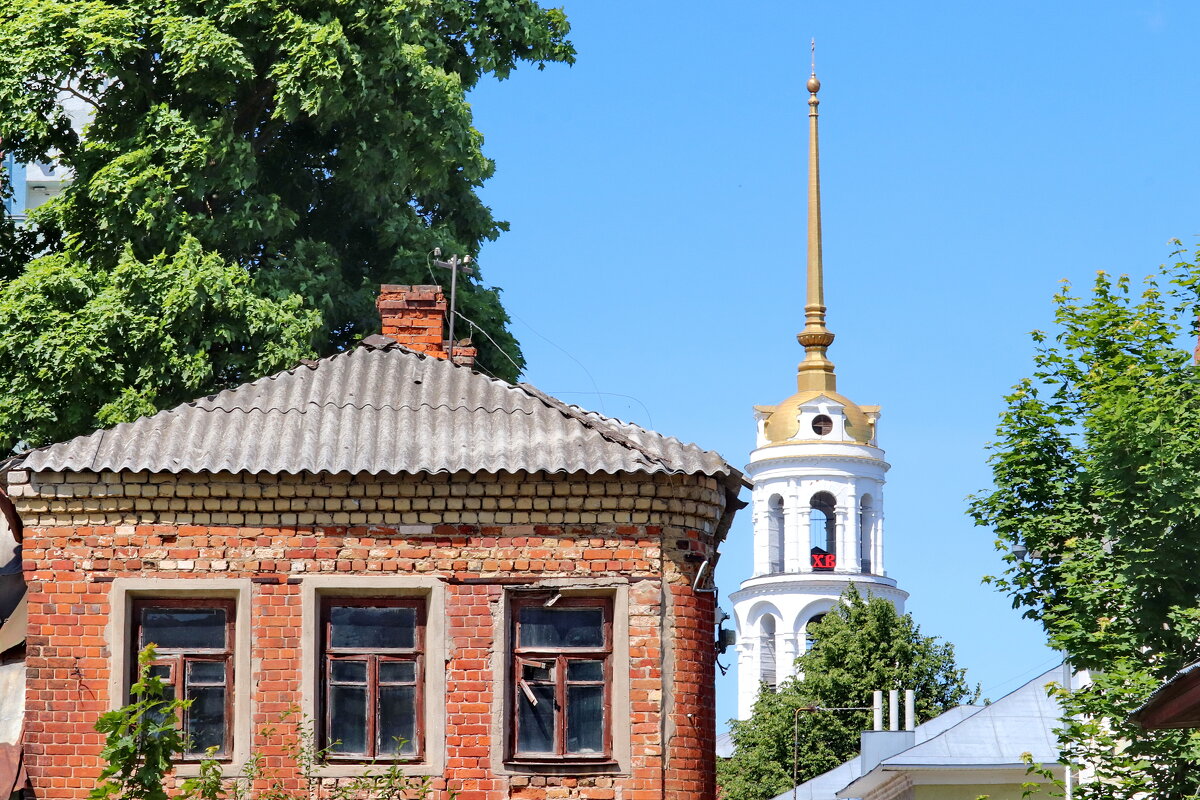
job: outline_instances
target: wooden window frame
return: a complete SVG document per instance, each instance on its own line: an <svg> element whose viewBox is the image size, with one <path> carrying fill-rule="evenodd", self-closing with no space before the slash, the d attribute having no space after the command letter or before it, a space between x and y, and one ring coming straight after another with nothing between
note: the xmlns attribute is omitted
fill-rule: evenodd
<svg viewBox="0 0 1200 800"><path fill-rule="evenodd" d="M186 699L188 664L196 662L223 662L225 669L224 746L216 755L217 761L230 761L234 752L234 664L236 609L236 600L221 598L168 598L140 597L134 599L132 605L133 630L131 638L130 683L138 681L138 654L142 647L142 612L149 608L181 609L220 608L226 611L225 634L225 646L221 648L204 648L160 647L155 643L156 657L150 666L166 666L169 671L169 679L163 682L170 684L176 699ZM202 752L185 752L179 755L182 762L198 762L207 755ZM188 729L189 708L181 708L180 713L180 725L185 736Z"/></svg>
<svg viewBox="0 0 1200 800"><path fill-rule="evenodd" d="M510 740L509 757L515 763L609 763L613 761L612 698L613 686L613 598L609 596L589 596L567 597L551 592L515 598L511 601L510 649L510 676L511 710L508 722ZM594 754L566 752L567 725L568 721L566 712L567 664L571 660L603 660L603 752ZM546 607L552 599L554 608L601 608L603 615L603 645L599 647L570 647L554 648L522 646L520 636L520 615L523 608ZM554 753L519 751L519 704L524 693L522 671L522 661L555 661L555 694Z"/></svg>
<svg viewBox="0 0 1200 800"><path fill-rule="evenodd" d="M425 760L425 682L426 598L418 596L347 596L329 594L320 596L319 624L320 640L317 703L320 726L318 745L323 751L323 758L329 763L372 763L382 761L401 763L417 763ZM413 648L378 649L331 647L331 608L344 606L402 608L413 608L416 613ZM381 662L409 661L415 664L414 691L414 753L377 753L376 730L379 690L378 667ZM332 664L338 661L361 661L367 663L367 727L365 734L368 749L366 753L335 753L328 750L332 740L330 715L329 690L332 683Z"/></svg>

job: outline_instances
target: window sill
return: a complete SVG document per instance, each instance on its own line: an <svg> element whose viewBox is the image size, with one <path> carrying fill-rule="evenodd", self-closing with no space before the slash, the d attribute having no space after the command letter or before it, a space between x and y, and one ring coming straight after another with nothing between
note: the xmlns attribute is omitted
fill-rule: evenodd
<svg viewBox="0 0 1200 800"><path fill-rule="evenodd" d="M358 761L354 762L340 762L328 763L314 768L314 776L321 778L361 777L369 773L374 774L379 774L390 768L394 762L388 761ZM427 762L417 762L409 761L396 764L402 773L409 776L426 776L441 775L440 771L435 769L433 765Z"/></svg>
<svg viewBox="0 0 1200 800"><path fill-rule="evenodd" d="M510 758L505 760L504 765L505 771L512 774L564 775L573 776L596 775L610 775L623 773L620 763L609 757L584 758L579 757L547 758Z"/></svg>
<svg viewBox="0 0 1200 800"><path fill-rule="evenodd" d="M198 777L200 774L201 760L195 760L179 761L174 764L173 771L176 776L187 778ZM245 763L237 763L227 759L217 759L222 777L235 777L243 774Z"/></svg>

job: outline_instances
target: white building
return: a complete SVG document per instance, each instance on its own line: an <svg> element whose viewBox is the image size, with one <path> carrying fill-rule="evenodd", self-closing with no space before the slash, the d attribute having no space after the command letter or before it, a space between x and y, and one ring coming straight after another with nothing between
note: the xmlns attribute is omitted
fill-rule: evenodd
<svg viewBox="0 0 1200 800"><path fill-rule="evenodd" d="M808 245L806 325L797 338L806 351L797 375L797 393L775 406L756 406L757 440L746 474L752 481L753 573L731 597L738 633L739 719L748 719L762 683L773 685L794 673L794 660L808 648L807 626L831 609L852 582L862 593L888 598L901 613L907 595L884 570L883 487L888 466L877 441L878 406L860 406L837 392L834 367L825 354L835 336L826 328L822 269L817 111L819 83L814 76L808 83L810 114Z"/></svg>
<svg viewBox="0 0 1200 800"><path fill-rule="evenodd" d="M3 142L0 142L0 171L7 173L7 182L12 186L10 195L1 199L3 213L23 221L28 211L34 209L61 192L73 177L72 171L58 162L52 153L43 161L19 162L11 152L4 152ZM63 91L58 98L60 105L76 131L81 133L85 125L90 121L92 109L82 99Z"/></svg>
<svg viewBox="0 0 1200 800"><path fill-rule="evenodd" d="M990 705L960 705L916 727L914 731L884 731L864 734L862 753L836 768L779 795L773 800L971 800L982 796L995 800L1021 800L1026 797L1045 798L1062 795L1042 774L1030 771L1030 763L1049 770L1057 781L1065 778L1064 768L1058 763L1059 753L1055 729L1062 725L1059 701L1047 693L1046 686L1062 679L1062 667L1055 667Z"/></svg>

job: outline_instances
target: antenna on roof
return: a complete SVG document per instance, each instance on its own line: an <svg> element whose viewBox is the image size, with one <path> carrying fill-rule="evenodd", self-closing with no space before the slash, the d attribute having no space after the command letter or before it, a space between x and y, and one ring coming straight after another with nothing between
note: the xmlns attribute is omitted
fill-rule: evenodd
<svg viewBox="0 0 1200 800"><path fill-rule="evenodd" d="M449 322L449 333L448 360L454 364L454 347L455 343L454 334L456 303L457 276L460 271L467 276L475 273L468 265L472 260L469 255L463 256L451 255L448 261L434 259L432 263L437 266L451 270L451 288ZM433 253L435 257L441 257L441 249L439 247L434 249Z"/></svg>

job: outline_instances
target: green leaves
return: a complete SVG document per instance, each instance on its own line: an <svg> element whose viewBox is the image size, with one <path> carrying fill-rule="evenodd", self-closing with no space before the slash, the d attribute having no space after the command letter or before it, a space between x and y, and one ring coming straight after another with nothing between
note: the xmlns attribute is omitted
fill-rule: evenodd
<svg viewBox="0 0 1200 800"><path fill-rule="evenodd" d="M130 688L131 702L119 709L102 714L94 728L107 737L101 756L106 764L90 797L95 800L167 800L168 796L163 787L163 778L171 769L175 755L182 752L184 743L178 724L177 711L185 701L166 699L166 688L161 679L152 673L150 667L156 655L152 645L138 653L138 679Z"/></svg>
<svg viewBox="0 0 1200 800"><path fill-rule="evenodd" d="M1073 717L1066 721L1061 740L1065 759L1094 768L1098 779L1079 788L1082 798L1192 798L1200 788L1193 764L1181 770L1179 762L1189 745L1186 733L1137 731L1125 720L1161 680L1200 654L1200 459L1200 376L1187 351L1195 341L1200 267L1181 260L1147 279L1137 295L1131 279L1099 273L1090 298L1075 298L1067 287L1055 297L1057 332L1053 339L1039 334L1033 374L1010 395L991 454L994 490L973 498L971 512L977 523L995 531L998 550L1026 549L1029 560L1007 555L1008 571L995 582L1027 616L1040 620L1053 646L1067 650L1074 665L1093 670L1093 684L1064 698Z"/></svg>
<svg viewBox="0 0 1200 800"><path fill-rule="evenodd" d="M315 313L304 309L297 295L277 300L262 296L244 270L202 250L196 240L187 240L180 252L143 262L127 253L111 273L95 272L62 254L35 260L25 274L0 290L0 378L8 388L0 397L0 431L24 430L24 444L37 445L65 438L76 431L104 427L200 396L211 387L235 383L244 375L262 375L289 367L310 352L309 342L320 321ZM6 450L19 443L9 434L0 443Z"/></svg>
<svg viewBox="0 0 1200 800"><path fill-rule="evenodd" d="M68 324L77 313L100 327L99 335L38 330L35 353L20 356L25 362L74 364L89 361L102 370L94 390L64 391L63 381L25 376L29 393L0 414L0 442L39 442L84 432L99 419L112 420L262 375L254 369L288 367L283 355L334 353L379 328L372 300L378 283L428 283L428 255L435 247L473 257L504 229L476 192L493 171L464 94L486 74L504 77L519 63L572 62L566 17L529 0L323 0L286 4L248 0L204 5L161 0L0 0L0 142L25 162L53 157L75 173L72 185L32 216L34 232L23 238L0 227L0 280L17 279L0 290L8 318L24 318L26 336L41 310L52 314L40 324ZM95 353L79 352L79 337L104 340L133 320L100 320L99 307L49 302L38 280L76 282L89 288L70 297L77 304L120 283L116 273L130 266L181 262L224 265L248 276L226 317L244 317L221 342L194 338L202 327L186 323L187 333L152 323L149 305L138 313L160 339L156 352L213 350L185 367L172 355L154 377L141 377L145 367L108 343ZM489 334L475 338L482 370L513 381L524 363L496 291L475 278L460 283L461 310ZM273 343L251 330L261 327L251 296L294 319L277 321L281 338ZM177 267L175 291L195 286L194 269ZM87 115L86 136L79 138L67 112ZM220 297L206 306L219 316Z"/></svg>
<svg viewBox="0 0 1200 800"><path fill-rule="evenodd" d="M818 706L829 708L870 707L874 690L915 689L918 719L927 720L959 704L973 702L979 694L965 683L965 671L955 665L953 646L922 635L910 615L899 615L888 599L860 595L852 584L837 607L829 612L809 633L816 637L816 645L797 660L797 670L803 677L784 680L775 692L764 686L749 720L733 722L734 756L718 763L718 778L725 800L769 800L792 786L793 755L801 783L843 763L858 752L860 732L871 727L871 712L795 711L801 707Z"/></svg>

